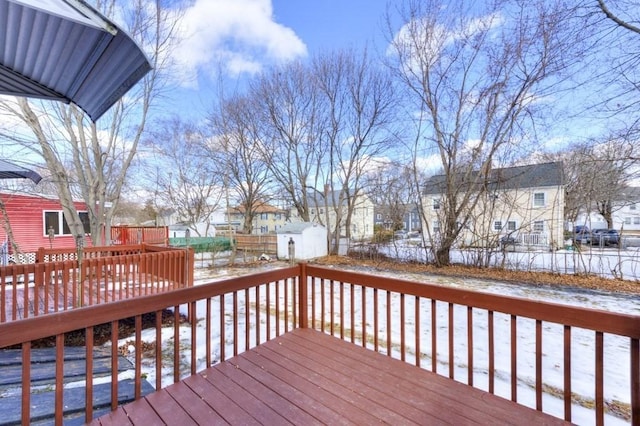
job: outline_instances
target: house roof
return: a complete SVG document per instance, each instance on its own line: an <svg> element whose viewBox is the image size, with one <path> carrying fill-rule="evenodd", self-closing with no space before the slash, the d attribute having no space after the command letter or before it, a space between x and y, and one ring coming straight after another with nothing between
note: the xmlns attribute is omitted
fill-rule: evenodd
<svg viewBox="0 0 640 426"><path fill-rule="evenodd" d="M471 180L459 182L460 185L485 184L489 190L503 190L523 188L531 188L555 186L561 186L565 184L563 165L562 162L551 162L547 163L501 168L492 169L486 179L479 179L478 172L473 172ZM446 175L434 175L425 182L425 194L443 194L446 183Z"/></svg>
<svg viewBox="0 0 640 426"><path fill-rule="evenodd" d="M283 213L287 211L264 203L255 203L254 207L253 209L254 213ZM230 207L229 210L230 214L245 214L246 210L246 206L237 206L235 207Z"/></svg>
<svg viewBox="0 0 640 426"><path fill-rule="evenodd" d="M94 122L150 70L151 66L146 56L133 40L123 31L82 0L46 1L0 0L0 94L72 102L82 108Z"/></svg>

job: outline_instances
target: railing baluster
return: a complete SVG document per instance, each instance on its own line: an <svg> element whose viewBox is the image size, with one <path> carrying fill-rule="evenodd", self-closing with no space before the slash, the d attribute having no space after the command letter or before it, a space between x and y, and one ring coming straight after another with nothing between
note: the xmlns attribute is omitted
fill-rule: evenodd
<svg viewBox="0 0 640 426"><path fill-rule="evenodd" d="M325 317L326 313L325 306L325 280L321 278L321 304L320 315L321 319L320 320L320 328L322 332L325 332Z"/></svg>
<svg viewBox="0 0 640 426"><path fill-rule="evenodd" d="M455 365L454 358L454 333L455 329L454 324L454 307L453 303L448 302L448 346L449 378L454 380L455 373L454 369Z"/></svg>
<svg viewBox="0 0 640 426"><path fill-rule="evenodd" d="M367 346L367 321L366 323L367 315L367 308L366 310L367 302L367 292L365 286L361 286L361 309L362 315L361 313L362 323L362 346L365 347ZM352 299L354 294L355 287L352 283L351 287L352 295ZM352 330L352 342L356 341L355 340L355 336ZM355 325L352 325L352 329L355 328Z"/></svg>
<svg viewBox="0 0 640 426"><path fill-rule="evenodd" d="M420 328L421 330L420 323L420 300L421 300L419 296L415 296L414 306L415 310L414 316L415 318L415 325L414 330L415 336L415 365L419 367L421 366L421 352L420 337L421 333Z"/></svg>
<svg viewBox="0 0 640 426"><path fill-rule="evenodd" d="M244 350L246 351L251 347L250 342L250 326L251 322L250 315L250 295L248 287L244 292L244 300L245 322L245 343Z"/></svg>
<svg viewBox="0 0 640 426"><path fill-rule="evenodd" d="M197 350L197 319L196 302L192 301L190 305L191 321L190 327L191 331L191 375L196 374L197 370L196 371Z"/></svg>
<svg viewBox="0 0 640 426"><path fill-rule="evenodd" d="M275 307L276 319L276 337L280 335L280 291L281 281L279 281L275 283L275 303L276 309Z"/></svg>
<svg viewBox="0 0 640 426"><path fill-rule="evenodd" d="M631 403L632 417L631 422L635 425L640 424L640 339L630 338L630 356L631 364L630 368L631 374Z"/></svg>
<svg viewBox="0 0 640 426"><path fill-rule="evenodd" d="M495 345L494 322L494 311L490 310L488 312L488 370L488 389L489 393L494 394L495 392Z"/></svg>
<svg viewBox="0 0 640 426"><path fill-rule="evenodd" d="M511 350L511 400L517 403L517 318L514 314L510 316L511 320L510 322L511 330L510 328L511 344L510 343Z"/></svg>
<svg viewBox="0 0 640 426"><path fill-rule="evenodd" d="M542 405L542 339L542 321L536 319L535 330L536 328L535 337L535 359L536 369L535 373L536 377L536 383L535 387L536 397L536 410L541 411L543 410Z"/></svg>
<svg viewBox="0 0 640 426"><path fill-rule="evenodd" d="M271 284L269 281L266 285L266 337L267 341L271 340L271 335L272 337L271 330Z"/></svg>
<svg viewBox="0 0 640 426"><path fill-rule="evenodd" d="M333 337L334 335L334 322L335 324L334 317L335 314L334 309L334 281L330 279L330 300L329 298L330 304L330 333Z"/></svg>
<svg viewBox="0 0 640 426"><path fill-rule="evenodd" d="M286 334L289 330L289 284L290 280L286 279L284 282L284 331Z"/></svg>
<svg viewBox="0 0 640 426"><path fill-rule="evenodd" d="M431 298L431 337L432 359L432 371L437 374L437 328L436 305L436 300Z"/></svg>
<svg viewBox="0 0 640 426"><path fill-rule="evenodd" d="M377 353L379 350L379 312L378 289L374 287L373 291L374 309L373 308L374 318L374 349Z"/></svg>
<svg viewBox="0 0 640 426"><path fill-rule="evenodd" d="M405 314L405 294L400 292L400 339L401 359L403 362L406 361L406 334L405 319L406 321Z"/></svg>
<svg viewBox="0 0 640 426"><path fill-rule="evenodd" d="M211 342L213 338L212 335L212 327L211 320L213 312L212 313L211 305L212 299L207 297L206 302L206 306L205 329L205 339L206 361L206 367L208 368L212 366L211 357Z"/></svg>
<svg viewBox="0 0 640 426"><path fill-rule="evenodd" d="M142 315L135 315L135 363L134 368L135 372L134 385L135 398L136 400L141 398L141 379L142 371L141 373L142 359L142 341L141 337L142 327Z"/></svg>
<svg viewBox="0 0 640 426"><path fill-rule="evenodd" d="M316 280L315 276L310 278L311 286L310 290L311 294L311 326L309 326L313 329L316 329L316 319L317 321L316 312L316 295L315 284Z"/></svg>
<svg viewBox="0 0 640 426"><path fill-rule="evenodd" d="M238 352L238 292L234 290L233 295L233 307L232 311L233 329L233 357L237 356Z"/></svg>
<svg viewBox="0 0 640 426"><path fill-rule="evenodd" d="M255 340L255 344L258 345L261 343L260 327L260 286L256 286L255 289L255 317L256 325Z"/></svg>
<svg viewBox="0 0 640 426"><path fill-rule="evenodd" d="M177 304L174 308L174 340L173 345L174 355L173 360L174 374L173 373L174 384L180 380L180 350L179 352L180 344L180 337L179 332L180 320L179 307Z"/></svg>
<svg viewBox="0 0 640 426"><path fill-rule="evenodd" d="M162 389L162 328L163 320L162 322L163 311L159 310L155 312L155 343L156 341L155 350L155 360L156 366L160 366L160 368L156 368L155 386L156 390Z"/></svg>
<svg viewBox="0 0 640 426"><path fill-rule="evenodd" d="M563 330L563 355L564 395L564 419L569 422L571 422L572 416L572 402L571 357L572 348L571 341L571 327L567 325L564 325Z"/></svg>
<svg viewBox="0 0 640 426"><path fill-rule="evenodd" d="M603 394L604 390L603 379L604 379L603 375L604 341L604 336L602 332L596 331L595 338L595 383L596 425L604 425L604 403Z"/></svg>
<svg viewBox="0 0 640 426"><path fill-rule="evenodd" d="M391 313L391 292L387 290L386 293L386 322L387 334L386 338L387 342L387 354L390 358L392 355L392 334Z"/></svg>
<svg viewBox="0 0 640 426"><path fill-rule="evenodd" d="M220 298L220 330L219 334L220 338L220 349L219 347L220 354L220 358L219 362L224 362L226 359L225 351L226 339L226 331L225 300L225 295L223 294L219 296Z"/></svg>
<svg viewBox="0 0 640 426"><path fill-rule="evenodd" d="M344 340L344 327L345 329L344 322L344 283L340 281L339 292L339 307L340 335L340 339ZM351 318L353 318L353 302L350 306L351 314ZM353 334L353 326L351 332Z"/></svg>
<svg viewBox="0 0 640 426"><path fill-rule="evenodd" d="M474 382L474 360L473 351L474 347L473 338L473 309L470 305L467 308L467 342L468 382L468 386L473 386Z"/></svg>

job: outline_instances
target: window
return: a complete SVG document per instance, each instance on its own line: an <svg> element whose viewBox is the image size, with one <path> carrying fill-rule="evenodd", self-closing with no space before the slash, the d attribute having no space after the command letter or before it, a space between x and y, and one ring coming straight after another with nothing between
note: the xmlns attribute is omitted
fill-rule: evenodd
<svg viewBox="0 0 640 426"><path fill-rule="evenodd" d="M631 217L626 217L624 221L625 224L630 225L631 223Z"/></svg>
<svg viewBox="0 0 640 426"><path fill-rule="evenodd" d="M383 219L382 218L382 215L379 213L376 214L376 219L379 220Z"/></svg>
<svg viewBox="0 0 640 426"><path fill-rule="evenodd" d="M260 228L260 232L261 234L265 234L268 233L268 227L266 224L265 226L261 226Z"/></svg>
<svg viewBox="0 0 640 426"><path fill-rule="evenodd" d="M545 193L541 192L537 193L534 193L534 197L533 202L534 207L544 207L546 203L545 202Z"/></svg>
<svg viewBox="0 0 640 426"><path fill-rule="evenodd" d="M71 235L71 231L62 211L44 211L44 224L43 235L48 237L48 230L51 226L55 235ZM88 212L79 211L78 213L84 229L84 234L90 234L90 225Z"/></svg>
<svg viewBox="0 0 640 426"><path fill-rule="evenodd" d="M433 229L433 232L436 233L440 232L440 222L436 220L437 221L433 221L432 225Z"/></svg>
<svg viewBox="0 0 640 426"><path fill-rule="evenodd" d="M260 215L260 219L263 220L268 220L269 213L261 213Z"/></svg>
<svg viewBox="0 0 640 426"><path fill-rule="evenodd" d="M315 215L315 209L311 209L311 210L310 214L313 215Z"/></svg>
<svg viewBox="0 0 640 426"><path fill-rule="evenodd" d="M511 232L516 230L517 226L515 221L508 221L507 224L507 231Z"/></svg>
<svg viewBox="0 0 640 426"><path fill-rule="evenodd" d="M324 214L324 209L322 208L319 209L319 214Z"/></svg>
<svg viewBox="0 0 640 426"><path fill-rule="evenodd" d="M536 232L540 233L544 231L544 221L534 221L533 226L533 231Z"/></svg>
<svg viewBox="0 0 640 426"><path fill-rule="evenodd" d="M630 210L635 210L637 209L636 204L631 204L629 207Z"/></svg>
<svg viewBox="0 0 640 426"><path fill-rule="evenodd" d="M640 217L634 217L633 219L633 223L636 225L640 224Z"/></svg>
<svg viewBox="0 0 640 426"><path fill-rule="evenodd" d="M277 220L281 220L281 215L282 217L281 213L276 213L275 218Z"/></svg>
<svg viewBox="0 0 640 426"><path fill-rule="evenodd" d="M503 221L497 220L495 222L494 220L493 228L495 231L499 231L502 230L503 225L502 222Z"/></svg>
<svg viewBox="0 0 640 426"><path fill-rule="evenodd" d="M440 208L440 200L436 198L434 198L433 201L433 210L439 210Z"/></svg>

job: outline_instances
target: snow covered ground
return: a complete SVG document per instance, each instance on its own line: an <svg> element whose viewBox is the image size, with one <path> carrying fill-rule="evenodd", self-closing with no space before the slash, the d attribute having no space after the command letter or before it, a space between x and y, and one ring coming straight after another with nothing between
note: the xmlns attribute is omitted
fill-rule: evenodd
<svg viewBox="0 0 640 426"><path fill-rule="evenodd" d="M406 273L376 271L370 272L416 281L428 282L460 288L597 309L640 315L640 297L575 289L561 289L542 286L518 285L489 281ZM594 413L587 407L594 398L594 332L574 329L572 335L572 392L587 402L573 406L573 421L579 424L594 424ZM545 323L543 331L543 379L546 389L543 399L544 411L563 418L563 400L552 394L563 388L562 354L563 326ZM605 335L605 401L612 404L629 404L629 340ZM534 347L535 325L534 320L518 319L517 326L518 354L518 402L535 408L535 359L526 353ZM510 399L510 317L495 313L496 394ZM486 312L474 309L474 386L488 390L486 322ZM466 307L454 307L455 379L466 383L468 365L466 353ZM447 376L449 370L448 357L448 304L438 302L436 306L437 319L436 323L438 372ZM206 368L206 302L200 301L196 309L196 371ZM238 275L257 272L261 269L288 266L283 263L266 263L259 269L221 269L214 271L204 268L196 269L196 285L202 284ZM431 364L430 313L431 306L428 300L421 307L421 364L428 369ZM246 303L241 291L238 295L239 314L238 322L240 351L244 350L245 306L250 306L250 346L255 345L255 295ZM168 328L163 331L163 351L169 361L162 368L163 386L173 383L173 328ZM182 376L188 376L190 369L191 329L187 324L180 328ZM143 361L143 372L153 384L156 372L155 359L146 357ZM212 343L212 359L219 360L220 332L214 329L208 337ZM399 326L392 322L392 350L398 359ZM226 357L233 353L233 342L232 326L225 329ZM410 334L414 326L412 316L406 315L406 342L414 342ZM225 323L231 325L232 298L225 299ZM391 298L391 309L395 318L399 318L400 303L399 296ZM629 424L626 420L607 414L606 424ZM145 330L142 334L143 341L155 341L155 330ZM406 298L405 309L407 313L414 312L414 298ZM381 292L378 302L381 313L386 311L386 296ZM360 301L353 305L357 325L361 320ZM212 312L211 324L220 324L219 310L214 308ZM408 363L415 360L415 350L409 346L406 354ZM266 333L263 309L260 322L262 341ZM367 293L367 315L371 315L372 292ZM379 334L386 337L386 322L381 318ZM325 322L339 322L337 311L332 319L325 312ZM354 294L355 300L360 300L360 291L357 286ZM367 316L368 335L373 331ZM259 297L264 304L266 294L264 290ZM120 345L124 345L130 338L121 339ZM348 311L344 323L350 323ZM348 289L344 299L349 300ZM218 307L217 300L211 306Z"/></svg>

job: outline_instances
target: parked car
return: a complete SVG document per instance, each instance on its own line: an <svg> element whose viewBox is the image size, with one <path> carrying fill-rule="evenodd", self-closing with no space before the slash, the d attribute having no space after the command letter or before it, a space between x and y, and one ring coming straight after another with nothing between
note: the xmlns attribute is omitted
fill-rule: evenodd
<svg viewBox="0 0 640 426"><path fill-rule="evenodd" d="M581 244L591 244L591 232L587 226L576 226L574 229L573 239L574 245Z"/></svg>
<svg viewBox="0 0 640 426"><path fill-rule="evenodd" d="M597 229L592 232L591 239L591 244L594 245L608 246L613 244L618 245L620 240L620 237L618 231L614 229Z"/></svg>

